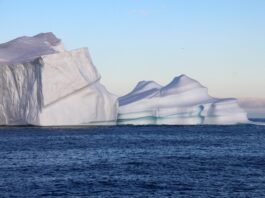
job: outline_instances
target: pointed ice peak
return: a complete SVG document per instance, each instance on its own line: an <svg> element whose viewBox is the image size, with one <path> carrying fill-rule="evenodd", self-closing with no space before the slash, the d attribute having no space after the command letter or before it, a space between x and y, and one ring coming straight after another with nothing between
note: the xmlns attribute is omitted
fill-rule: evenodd
<svg viewBox="0 0 265 198"><path fill-rule="evenodd" d="M26 62L31 61L43 55L46 55L64 51L64 48L62 42L61 44L61 40L56 37L53 33L49 32L50 33L42 33L32 37L25 36L17 38L6 43L0 44L0 64L14 64Z"/></svg>
<svg viewBox="0 0 265 198"><path fill-rule="evenodd" d="M2 44L0 44L0 48L4 46L10 46L25 43L23 44L29 45L35 42L35 43L38 42L38 44L43 43L48 43L53 46L54 46L60 43L62 41L56 37L52 32L47 32L49 33L41 33L31 37L29 36L22 36L7 42Z"/></svg>
<svg viewBox="0 0 265 198"><path fill-rule="evenodd" d="M58 39L52 32L49 32L45 33L41 33L34 36L34 38L41 40L41 41L50 43L53 47L54 46L58 45L61 41L61 39Z"/></svg>
<svg viewBox="0 0 265 198"><path fill-rule="evenodd" d="M173 85L178 85L178 86L180 85L187 84L195 82L197 82L197 81L189 77L184 74L181 75L176 77L166 86Z"/></svg>
<svg viewBox="0 0 265 198"><path fill-rule="evenodd" d="M157 89L157 90L161 88L162 86L157 83L154 81L140 81L133 90L132 92L134 93L138 92L136 93L147 91L153 89Z"/></svg>
<svg viewBox="0 0 265 198"><path fill-rule="evenodd" d="M121 106L134 102L151 97L158 92L162 86L157 83L153 81L140 81L132 91L128 94L119 98L119 102L120 106Z"/></svg>
<svg viewBox="0 0 265 198"><path fill-rule="evenodd" d="M176 94L178 93L187 91L192 89L201 88L206 88L203 86L197 81L183 74L181 75L176 77L167 85L160 89L160 95L163 96L172 94Z"/></svg>
<svg viewBox="0 0 265 198"><path fill-rule="evenodd" d="M169 84L162 88L165 89L180 87L185 86L190 84L194 84L202 86L199 82L183 74L182 75L175 77Z"/></svg>

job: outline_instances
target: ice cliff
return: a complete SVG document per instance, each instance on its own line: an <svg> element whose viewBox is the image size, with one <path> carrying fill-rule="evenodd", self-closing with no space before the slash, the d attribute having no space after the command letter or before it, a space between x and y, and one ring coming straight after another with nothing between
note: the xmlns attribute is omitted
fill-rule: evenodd
<svg viewBox="0 0 265 198"><path fill-rule="evenodd" d="M182 75L175 78L167 86L162 86L153 81L143 81L139 82L132 92L119 98L119 105L118 124L165 124L171 125L186 124L190 125L199 124L235 124L248 122L247 116L244 110L242 110L238 104L237 100L232 98L220 99L212 97L208 94L208 90L197 81L185 75Z"/></svg>
<svg viewBox="0 0 265 198"><path fill-rule="evenodd" d="M25 125L30 124L44 126L75 125L84 125L110 123L116 121L117 113L117 99L115 95L110 94L100 82L100 76L93 64L87 49L83 48L70 51L65 49L60 39L51 33L45 33L30 37L21 37L6 43L0 45L0 125Z"/></svg>

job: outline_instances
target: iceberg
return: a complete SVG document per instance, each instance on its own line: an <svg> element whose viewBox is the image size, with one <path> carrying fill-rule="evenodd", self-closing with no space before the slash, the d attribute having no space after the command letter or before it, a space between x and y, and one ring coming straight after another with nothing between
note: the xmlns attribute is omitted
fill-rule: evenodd
<svg viewBox="0 0 265 198"><path fill-rule="evenodd" d="M83 48L67 51L64 47L63 43L52 33L44 33L31 37L21 37L6 43L0 45L0 125L26 125L49 126L76 125L91 125L116 123L118 104L116 96L108 92L100 82L101 77L94 65L88 52L87 48Z"/></svg>
<svg viewBox="0 0 265 198"><path fill-rule="evenodd" d="M208 93L208 89L200 84L199 82L185 75L182 75L175 78L167 86L162 86L153 81L140 81L133 90L126 95L119 98L118 124L147 125L186 125L209 124L231 124L248 123L247 113L239 106L237 99L233 98L228 98L222 99L211 97Z"/></svg>

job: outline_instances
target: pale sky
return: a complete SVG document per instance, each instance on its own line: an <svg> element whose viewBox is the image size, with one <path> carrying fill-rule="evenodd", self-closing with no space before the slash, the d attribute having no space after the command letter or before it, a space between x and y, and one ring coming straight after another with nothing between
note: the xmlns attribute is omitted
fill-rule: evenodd
<svg viewBox="0 0 265 198"><path fill-rule="evenodd" d="M31 36L43 32L52 32L62 39L69 50L82 47L88 47L94 63L102 76L102 83L112 92L118 95L126 94L141 80L154 80L164 85L171 81L176 75L185 74L199 81L208 88L211 95L218 97L265 97L265 0L98 0L94 1L85 0L0 0L0 22L1 26L0 43L25 35Z"/></svg>

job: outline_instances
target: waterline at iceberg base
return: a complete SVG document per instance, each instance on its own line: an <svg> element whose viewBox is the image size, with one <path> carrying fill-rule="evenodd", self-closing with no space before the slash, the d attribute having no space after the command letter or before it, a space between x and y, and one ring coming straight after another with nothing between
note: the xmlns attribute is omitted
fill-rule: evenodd
<svg viewBox="0 0 265 198"><path fill-rule="evenodd" d="M170 83L164 87L152 81L143 81L139 83L132 92L118 99L115 95L109 93L106 89L100 82L101 77L96 68L93 64L87 48L82 48L69 51L65 49L63 43L52 33L44 33L31 37L20 37L16 39L0 45L0 125L25 125L48 126L69 126L92 125L122 125L126 124L139 125L184 125L207 124L231 124L248 123L247 115L239 106L237 100L232 98L224 99L219 99L209 96L207 88L203 87L200 83L184 75L177 77Z"/></svg>

